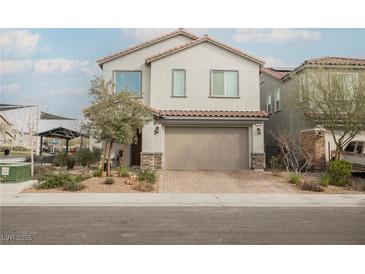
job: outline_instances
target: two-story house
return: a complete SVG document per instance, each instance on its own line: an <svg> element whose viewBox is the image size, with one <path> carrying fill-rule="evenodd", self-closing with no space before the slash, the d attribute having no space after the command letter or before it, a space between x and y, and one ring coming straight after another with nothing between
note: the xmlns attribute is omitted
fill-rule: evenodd
<svg viewBox="0 0 365 274"><path fill-rule="evenodd" d="M135 92L142 102L153 109L154 121L145 125L137 143L124 148L127 164L132 166L140 164L142 168L189 169L263 169L265 164L263 121L267 119L267 114L260 110L259 72L264 62L241 51L220 42L206 35L199 37L182 29L178 30L100 59L96 62L103 69L103 78L114 82L116 92L120 92L126 88Z"/></svg>
<svg viewBox="0 0 365 274"><path fill-rule="evenodd" d="M277 144L271 133L277 130L285 130L293 136L298 137L301 143L312 152L314 156L313 167L319 169L324 167L331 157L331 151L335 150L336 146L332 134L327 130L317 126L311 119L306 118L306 111L307 97L313 92L315 88L311 82L311 75L319 70L323 70L328 77L342 78L343 83L355 83L360 71L364 72L365 68L365 59L348 58L338 57L323 57L304 61L301 65L294 69L283 70L265 67L261 69L260 93L261 95L261 109L266 110L270 118L269 122L265 122L265 150L268 159L279 154L279 149ZM365 132L356 137L365 140Z"/></svg>

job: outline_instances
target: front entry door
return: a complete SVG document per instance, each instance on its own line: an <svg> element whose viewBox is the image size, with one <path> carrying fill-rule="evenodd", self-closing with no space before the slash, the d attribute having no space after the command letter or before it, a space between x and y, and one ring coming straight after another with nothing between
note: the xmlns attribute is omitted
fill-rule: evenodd
<svg viewBox="0 0 365 274"><path fill-rule="evenodd" d="M136 143L131 145L133 146L131 147L132 151L132 166L139 166L140 164L140 154L142 150L142 134L140 133L138 133L137 136L138 139Z"/></svg>

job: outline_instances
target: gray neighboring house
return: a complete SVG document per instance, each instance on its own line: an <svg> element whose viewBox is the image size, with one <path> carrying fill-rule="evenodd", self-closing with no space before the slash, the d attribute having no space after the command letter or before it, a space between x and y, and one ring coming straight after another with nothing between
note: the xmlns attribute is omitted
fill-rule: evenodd
<svg viewBox="0 0 365 274"><path fill-rule="evenodd" d="M326 69L330 78L334 75L342 77L344 80L348 77L358 77L358 72L365 69L365 59L337 57L323 57L304 61L301 65L294 69L277 69L266 67L261 68L260 91L260 100L261 110L267 111L270 119L264 123L265 150L268 161L271 156L275 156L279 154L279 149L275 140L270 133L278 129L284 129L300 139L302 145L311 150L314 154L313 168L317 169L321 169L325 167L331 157L331 151L335 150L335 144L332 136L329 131L319 127L305 117L305 95L310 93L313 89L309 81L308 74L317 68ZM354 139L365 140L365 131ZM293 78L293 75L299 76Z"/></svg>
<svg viewBox="0 0 365 274"><path fill-rule="evenodd" d="M118 145L112 154L117 155L122 148L127 165L156 169L264 169L265 165L263 122L268 119L266 113L260 110L260 93L259 74L264 62L250 55L214 39L206 35L199 37L182 29L178 30L99 59L97 63L103 71L104 79L115 83L115 92L120 92L126 88L133 91L140 100L154 111L154 121L145 125L136 144L129 146Z"/></svg>

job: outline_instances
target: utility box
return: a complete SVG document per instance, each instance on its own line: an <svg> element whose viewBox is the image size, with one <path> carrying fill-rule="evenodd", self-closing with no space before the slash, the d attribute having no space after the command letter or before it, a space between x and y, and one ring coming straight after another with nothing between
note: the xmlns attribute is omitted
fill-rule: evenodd
<svg viewBox="0 0 365 274"><path fill-rule="evenodd" d="M1 164L0 167L0 174L1 182L4 183L17 183L29 180L31 179L31 168L30 164L26 163L16 163L12 164Z"/></svg>

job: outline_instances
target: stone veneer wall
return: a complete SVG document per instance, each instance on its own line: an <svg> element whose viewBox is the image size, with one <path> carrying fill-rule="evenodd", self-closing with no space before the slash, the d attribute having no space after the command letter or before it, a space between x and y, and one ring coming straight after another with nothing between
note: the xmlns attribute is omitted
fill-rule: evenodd
<svg viewBox="0 0 365 274"><path fill-rule="evenodd" d="M251 163L252 169L257 170L262 170L266 168L266 154L264 153L252 153L251 156Z"/></svg>
<svg viewBox="0 0 365 274"><path fill-rule="evenodd" d="M141 169L151 169L155 170L157 169L161 169L162 163L162 153L146 152L141 152Z"/></svg>
<svg viewBox="0 0 365 274"><path fill-rule="evenodd" d="M325 143L325 130L314 129L313 130L309 130L303 131L300 133L300 143L303 150L307 151L307 153L309 153L313 154L312 168L318 170L325 169L326 167Z"/></svg>

